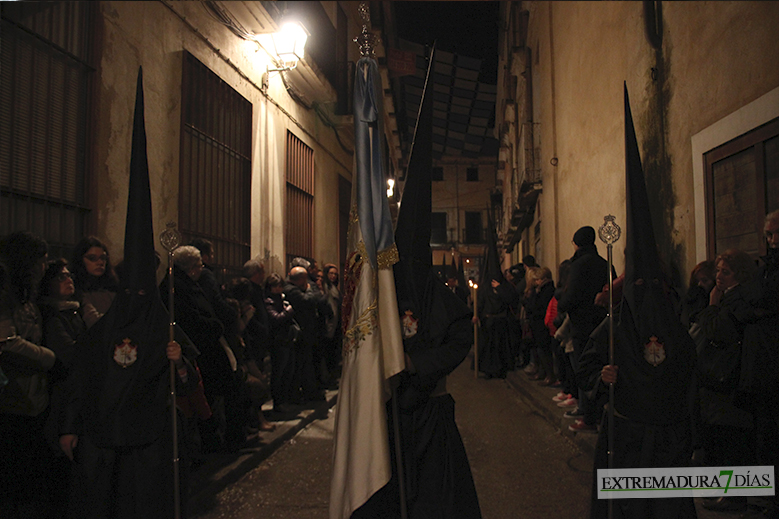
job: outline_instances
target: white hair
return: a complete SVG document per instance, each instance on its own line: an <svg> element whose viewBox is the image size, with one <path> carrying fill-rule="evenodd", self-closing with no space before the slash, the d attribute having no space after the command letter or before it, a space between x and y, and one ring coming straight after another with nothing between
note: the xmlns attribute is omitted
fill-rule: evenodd
<svg viewBox="0 0 779 519"><path fill-rule="evenodd" d="M173 258L174 264L183 270L188 271L202 264L202 257L198 248L188 245L176 248L173 254Z"/></svg>

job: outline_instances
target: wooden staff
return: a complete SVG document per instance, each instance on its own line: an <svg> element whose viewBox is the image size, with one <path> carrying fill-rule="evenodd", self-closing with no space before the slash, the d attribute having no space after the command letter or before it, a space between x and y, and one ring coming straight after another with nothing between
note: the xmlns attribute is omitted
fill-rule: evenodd
<svg viewBox="0 0 779 519"><path fill-rule="evenodd" d="M167 229L161 234L160 239L161 244L168 252L168 280L169 342L175 341L174 284L173 255L175 249L180 245L181 237L174 222L167 223ZM171 406L173 453L174 511L174 519L180 519L181 514L180 495L178 437L176 407L176 389L175 385L176 371L175 363L171 360L169 364L169 379Z"/></svg>

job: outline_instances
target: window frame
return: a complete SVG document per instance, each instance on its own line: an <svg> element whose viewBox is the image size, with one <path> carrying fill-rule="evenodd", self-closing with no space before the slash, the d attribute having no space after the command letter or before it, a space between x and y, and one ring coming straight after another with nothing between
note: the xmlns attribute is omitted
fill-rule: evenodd
<svg viewBox="0 0 779 519"><path fill-rule="evenodd" d="M708 258L714 258L719 253L724 251L716 251L716 210L714 198L713 170L716 163L754 147L756 201L755 202L753 223L759 236L758 243L758 255L766 254L766 243L762 237L765 216L767 211L766 190L766 171L764 142L779 136L779 116L710 150L703 154L704 185L706 222L706 252Z"/></svg>
<svg viewBox="0 0 779 519"><path fill-rule="evenodd" d="M50 257L68 256L77 242L94 228L92 177L92 145L96 42L98 6L91 2L43 3L7 2L0 9L2 21L3 101L2 116L5 121L0 152L2 159L0 178L0 218L6 231L28 230L48 241ZM36 65L34 61L25 71L24 52L41 61ZM29 144L23 150L17 146L20 138ZM31 173L33 166L38 173Z"/></svg>
<svg viewBox="0 0 779 519"><path fill-rule="evenodd" d="M250 258L251 221L252 103L189 52L184 50L182 67L180 158L179 165L179 229L186 243L197 237L211 241L214 246L213 268L221 280L241 274L243 264Z"/></svg>
<svg viewBox="0 0 779 519"><path fill-rule="evenodd" d="M286 138L285 153L285 248L288 265L293 257L302 257L311 260L314 255L314 212L315 190L315 158L314 149L307 145L304 141L288 130Z"/></svg>

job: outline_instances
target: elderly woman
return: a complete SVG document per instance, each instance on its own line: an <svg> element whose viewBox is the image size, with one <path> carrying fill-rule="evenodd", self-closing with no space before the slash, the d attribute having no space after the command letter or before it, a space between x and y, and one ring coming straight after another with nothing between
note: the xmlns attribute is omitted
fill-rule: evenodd
<svg viewBox="0 0 779 519"><path fill-rule="evenodd" d="M242 427L246 416L240 408L240 388L236 378L237 363L235 355L223 337L224 331L223 325L216 315L204 292L197 282L203 270L203 265L200 251L192 246L180 246L173 253L175 294L174 307L176 322L192 341L201 353L197 361L203 380L204 390L207 401L224 431L225 441L234 444L240 444L245 438ZM169 280L167 275L159 286L164 304L168 305Z"/></svg>
<svg viewBox="0 0 779 519"><path fill-rule="evenodd" d="M84 238L75 246L71 265L76 294L76 299L80 302L82 317L89 328L102 317L111 305L118 288L118 280L110 261L108 249L99 239L93 236L89 236Z"/></svg>
<svg viewBox="0 0 779 519"><path fill-rule="evenodd" d="M705 337L721 350L734 350L736 360L740 357L745 327L758 319L756 309L750 302L748 283L756 273L756 266L749 254L730 248L715 259L715 285L709 296L709 305L698 313L697 320ZM734 379L730 388L723 384L717 387L705 381L711 378L704 367L709 357L717 352L712 349L704 349L699 355L699 369L703 370L700 390L703 445L706 453L706 464L712 466L737 465L752 465L754 461L754 422L752 414L735 406L733 400L738 372L733 372ZM704 503L704 507L715 510L747 510L747 497L730 497Z"/></svg>

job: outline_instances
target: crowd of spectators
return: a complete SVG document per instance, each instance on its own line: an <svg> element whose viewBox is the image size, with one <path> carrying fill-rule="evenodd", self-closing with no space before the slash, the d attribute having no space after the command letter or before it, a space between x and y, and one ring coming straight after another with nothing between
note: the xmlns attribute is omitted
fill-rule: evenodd
<svg viewBox="0 0 779 519"><path fill-rule="evenodd" d="M214 255L212 243L196 238L190 244L176 248L172 256L176 339L187 352L198 352L192 360L198 375L197 388L177 396L185 471L196 467L207 453L239 450L254 435L274 430L278 421L294 419L305 407L324 399L326 389L336 389L340 373L340 313L339 268L329 263L321 272L315 262L295 257L286 276L275 273L266 276L264 262L254 258L243 265L243 275L220 284L211 265ZM74 453L62 447L64 403L70 390L69 379L81 338L104 316L119 290L122 265L114 266L107 246L96 237L85 237L75 246L71 259L59 258L49 261L46 241L28 232L15 232L0 242L0 368L0 479L2 516L16 517L59 518L67 516L68 501L73 499L71 461ZM160 296L169 305L170 277L161 273Z"/></svg>
<svg viewBox="0 0 779 519"><path fill-rule="evenodd" d="M327 389L335 389L340 375L341 303L338 267L329 263L320 271L316 262L295 257L286 275L267 273L261 259L252 259L243 264L243 275L220 285L210 264L215 254L208 240L195 240L172 253L176 322L190 351L196 350L197 389L177 398L184 421L185 459L197 461L204 453L239 449L252 434L275 429L274 422L292 418L307 405L323 400ZM75 246L71 260L60 258L48 262L46 241L27 232L15 232L0 242L0 338L3 354L0 358L0 481L2 508L22 517L64 517L70 490L69 459L61 450L63 403L79 340L109 310L118 290L123 265L113 267L107 246L95 237L86 237ZM767 215L764 228L767 254L756 262L747 252L731 249L697 265L690 274L688 292L681 298L669 284L663 289L698 348L689 416L695 456L691 462L712 465L779 465L779 353L779 210ZM582 227L573 235L574 255L558 265L556 285L550 268L539 266L531 255L491 281L477 318L485 332L487 348L478 367L487 378L504 377L508 371L523 370L530 380L558 390L552 398L572 422L568 429L578 433L597 432L606 401L603 380L597 379L595 391L580 364L608 311L608 262L598 254L593 227ZM747 498L726 497L704 503L708 509L746 511ZM615 315L619 317L623 278L612 271ZM164 303L168 304L170 276L165 275L159 289ZM733 359L724 370L713 357L727 354ZM451 275L448 284L457 295L467 298Z"/></svg>
<svg viewBox="0 0 779 519"><path fill-rule="evenodd" d="M690 395L677 395L677 401L689 401L689 409L674 410L685 416L683 423L692 439L692 449L687 457L688 463L712 466L779 466L779 313L779 210L767 215L763 226L767 253L756 260L745 252L732 248L696 265L690 274L688 289L683 297L671 284L664 265L660 265L666 278L662 291L682 326L688 329L697 349L694 373L678 387L689 387ZM556 289L549 268L538 267L531 255L504 272L504 280L491 280L495 301L501 301L501 307L489 307L490 318L507 311L512 365L504 370L522 369L537 384L559 389L552 399L564 410L564 416L575 420L567 428L577 433L597 432L608 405L608 381L617 384L616 367L602 366L607 362L594 351L608 321L609 289L607 261L596 252L594 228L584 226L573 235L574 255L558 265ZM720 511L747 512L747 497L723 497L705 500L703 507ZM624 278L612 271L615 320L619 320ZM779 517L779 507L773 497L764 510L751 510L755 517ZM489 372L494 363L479 364L486 377L505 376L505 371ZM595 371L581 362L591 363L596 356L600 364ZM622 384L630 384L629 373L622 373ZM505 284L513 285L516 294L506 293Z"/></svg>

